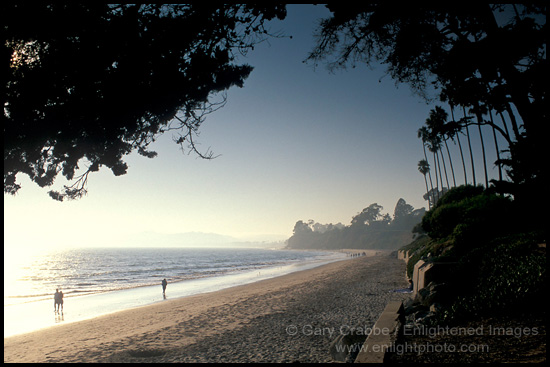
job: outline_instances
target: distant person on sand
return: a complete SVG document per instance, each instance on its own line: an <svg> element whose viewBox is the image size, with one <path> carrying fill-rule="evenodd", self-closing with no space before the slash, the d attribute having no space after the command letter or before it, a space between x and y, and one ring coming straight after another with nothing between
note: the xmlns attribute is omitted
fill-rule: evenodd
<svg viewBox="0 0 550 367"><path fill-rule="evenodd" d="M59 311L63 312L63 295L62 291L59 291L59 289L56 289L56 291L54 295L54 312L59 312Z"/></svg>
<svg viewBox="0 0 550 367"><path fill-rule="evenodd" d="M163 279L162 283L163 293L164 294L165 294L166 286L167 288L167 283L166 279Z"/></svg>

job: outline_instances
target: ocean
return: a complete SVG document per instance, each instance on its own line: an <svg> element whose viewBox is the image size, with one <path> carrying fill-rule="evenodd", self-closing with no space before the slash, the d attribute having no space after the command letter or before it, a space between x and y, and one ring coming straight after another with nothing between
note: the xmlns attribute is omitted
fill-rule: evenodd
<svg viewBox="0 0 550 367"><path fill-rule="evenodd" d="M269 278L343 259L347 256L342 253L319 251L276 250L253 248L82 248L26 256L22 258L4 260L4 337L48 327L91 318L121 310L194 294L212 291ZM59 288L64 294L64 314L53 314L53 293ZM162 294L161 279L167 279L168 283L166 294Z"/></svg>

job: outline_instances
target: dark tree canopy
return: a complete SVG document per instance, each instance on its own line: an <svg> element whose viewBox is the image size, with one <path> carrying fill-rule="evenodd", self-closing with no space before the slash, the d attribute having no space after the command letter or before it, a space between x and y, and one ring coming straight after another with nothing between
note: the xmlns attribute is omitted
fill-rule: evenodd
<svg viewBox="0 0 550 367"><path fill-rule="evenodd" d="M134 150L147 157L156 156L146 148L160 134L169 130L179 131L178 144L186 143L194 150L193 136L208 113L217 108L225 99L222 92L233 86L242 86L253 67L234 63L236 54L246 52L268 35L264 27L265 21L286 16L285 5L227 5L204 3L188 5L110 5L98 3L70 3L6 3L1 6L4 39L2 47L4 158L4 193L15 194L21 186L15 181L18 174L23 173L40 186L51 186L59 173L76 183L60 192L49 191L53 199L76 198L84 194L88 174L106 165L116 175L126 174L127 168L122 158ZM74 177L82 159L89 165L83 175Z"/></svg>
<svg viewBox="0 0 550 367"><path fill-rule="evenodd" d="M356 215L352 217L350 225L346 226L340 223L336 224L323 224L310 220L306 222L301 220L297 221L294 227L293 234L287 241L288 248L303 249L396 249L409 243L413 237L412 229L420 223L421 219L425 212L425 208L415 209L403 199L399 199L396 205L393 220L389 214L382 214L383 207L376 203L371 204Z"/></svg>
<svg viewBox="0 0 550 367"><path fill-rule="evenodd" d="M509 147L510 158L499 162L509 167L508 173L514 185L499 184L507 192L533 199L532 193L542 191L548 184L548 168L543 159L547 154L547 134L548 116L545 102L547 73L546 48L547 36L545 3L497 4L458 2L449 3L357 2L353 4L337 3L326 5L333 15L322 21L317 32L318 42L306 61L317 63L324 62L331 69L354 67L358 64L383 63L387 68L387 73L397 82L406 83L423 96L430 86L435 87L439 98L453 106L465 106L478 117L476 123L496 126L491 121L483 121L481 115L491 110L509 114L513 124L518 121L517 135Z"/></svg>

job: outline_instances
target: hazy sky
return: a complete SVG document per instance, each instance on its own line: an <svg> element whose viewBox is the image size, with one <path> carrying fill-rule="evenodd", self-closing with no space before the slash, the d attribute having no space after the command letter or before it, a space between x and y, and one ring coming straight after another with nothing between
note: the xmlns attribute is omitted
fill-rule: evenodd
<svg viewBox="0 0 550 367"><path fill-rule="evenodd" d="M227 106L208 117L201 129L198 148L211 148L218 158L208 161L181 152L169 132L150 147L159 154L152 160L132 153L126 160L130 168L125 176L116 177L105 167L89 176L88 195L81 200L58 203L47 195L48 189L41 189L22 175L18 177L23 189L14 197L4 194L4 238L6 247L114 246L123 242L125 238L145 232L173 233L192 232L211 232L247 239L270 239L272 235L288 239L297 220L313 219L322 223L350 223L352 217L374 202L384 206L384 212L392 214L397 200L402 197L415 208L428 207L422 196L425 192L424 179L417 169L417 162L423 158L422 145L416 134L434 106L413 95L407 85L395 86L394 81L384 75L383 66L373 70L363 67L329 74L323 66L316 69L302 62L313 47L313 33L317 20L330 14L323 6L289 5L287 20L274 22L270 29L282 31L293 39L273 39L256 47L243 61L255 67L243 88L229 89ZM491 177L496 176L492 136L487 132L486 146ZM454 164L458 179L463 180L457 155ZM65 180L60 176L52 188L59 191ZM473 129L474 149L479 149L479 135ZM482 165L477 165L478 182L482 181Z"/></svg>

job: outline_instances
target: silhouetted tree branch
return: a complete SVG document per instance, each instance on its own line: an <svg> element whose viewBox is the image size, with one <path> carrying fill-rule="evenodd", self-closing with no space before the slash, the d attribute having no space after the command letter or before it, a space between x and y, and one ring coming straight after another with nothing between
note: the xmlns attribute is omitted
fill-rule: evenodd
<svg viewBox="0 0 550 367"><path fill-rule="evenodd" d="M537 2L517 4L448 3L426 4L385 2L357 2L353 4L333 3L326 5L333 15L322 21L317 31L317 44L306 60L317 65L322 62L331 70L365 64L381 63L387 67L386 72L398 83L407 83L415 92L427 98L428 89L434 87L441 100L449 102L451 108L460 106L477 109L478 123L491 124L481 120L481 109L493 109L499 113L506 111L509 115L515 136L509 147L510 159L499 159L509 167L508 174L514 185L501 182L501 191L510 193L526 202L536 200L536 196L548 186L548 165L541 159L547 155L546 128L548 117L545 101L547 64L546 57L546 42L547 38L546 19L547 8L545 3ZM505 136L510 136L493 123L494 128Z"/></svg>
<svg viewBox="0 0 550 367"><path fill-rule="evenodd" d="M157 156L147 148L161 134L169 130L180 129L179 146L185 141L191 150L203 158L212 158L212 153L198 154L195 138L206 115L224 104L210 103L210 99L233 86L241 87L253 68L248 65L237 65L236 56L252 50L256 44L272 36L265 27L266 20L286 17L285 5L281 4L164 4L130 4L72 3L2 3L0 10L3 17L2 67L4 148L4 193L15 194L22 187L15 181L18 174L25 174L40 187L51 186L58 174L76 182L59 192L49 191L50 196L57 200L80 198L85 194L89 174L104 166L109 167L116 176L125 174L128 168L122 159L133 151L150 158ZM75 178L82 159L90 166L84 173ZM175 118L181 125L170 125Z"/></svg>

